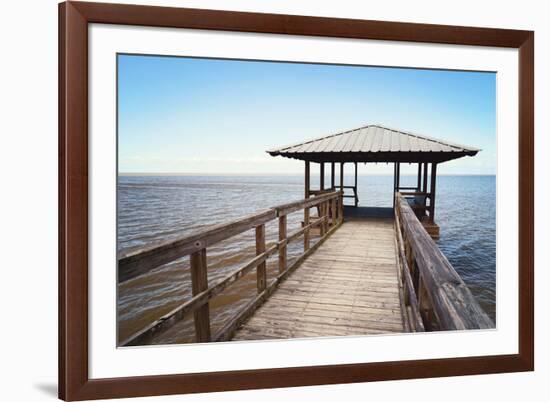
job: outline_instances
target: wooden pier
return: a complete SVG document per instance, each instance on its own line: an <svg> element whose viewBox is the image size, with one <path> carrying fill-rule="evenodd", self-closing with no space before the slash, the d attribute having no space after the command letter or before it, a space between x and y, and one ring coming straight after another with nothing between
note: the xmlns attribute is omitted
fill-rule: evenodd
<svg viewBox="0 0 550 402"><path fill-rule="evenodd" d="M190 255L193 297L122 342L119 346L148 344L154 336L189 315L194 315L196 342L320 336L361 335L432 330L452 330L493 328L494 324L483 311L462 280L427 233L404 197L398 191L393 217L371 217L355 214L345 219L342 192L333 191L292 203L279 206L149 249L136 251L119 259L118 270L119 284L186 255ZM256 234L256 257L213 285L208 282L206 255L209 246L247 230L254 230ZM210 332L209 301L254 268L257 276L257 294L215 334ZM304 215L303 228L287 234L286 216L301 209ZM265 238L265 223L276 219L279 223L279 242L267 246ZM287 264L287 244L300 239L303 243L303 252L291 265ZM279 272L275 278L267 279L266 258L278 252ZM321 236L312 244L311 233L317 229Z"/></svg>
<svg viewBox="0 0 550 402"><path fill-rule="evenodd" d="M288 338L494 328L494 324L481 308L465 284L432 239L439 237L439 228L435 222L436 176L438 163L478 153L477 149L376 125L371 125L268 151L272 155L305 160L305 199L274 207L165 244L119 256L118 267L119 284L186 256L190 258L192 298L121 342L119 346L148 344L158 334L188 316L193 315L196 342L275 339ZM357 163L394 163L394 207L381 210L358 208ZM215 284L208 282L207 251L210 246L249 230L255 231L256 256ZM256 271L257 294L215 333L211 333L209 301L252 270ZM416 186L401 186L400 166L406 163L418 166ZM291 233L287 233L287 215L303 212L303 227ZM303 253L289 265L287 257L288 243L303 242ZM278 220L278 241L266 244L265 224ZM320 189L310 189L310 163L320 164ZM278 255L278 274L273 278L267 277L266 260L274 254ZM344 184L344 163L353 163L355 179L352 186ZM325 186L325 164L330 164L331 186ZM353 198L353 208L344 208L344 198ZM341 170L336 184L335 166Z"/></svg>

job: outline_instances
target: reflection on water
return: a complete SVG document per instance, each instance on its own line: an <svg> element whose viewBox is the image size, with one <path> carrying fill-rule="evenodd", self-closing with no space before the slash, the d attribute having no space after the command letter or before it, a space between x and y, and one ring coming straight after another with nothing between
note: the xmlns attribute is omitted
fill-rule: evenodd
<svg viewBox="0 0 550 402"><path fill-rule="evenodd" d="M235 219L262 209L303 198L303 176L252 176L248 177L220 176L120 176L118 187L118 250L122 251L180 237L215 224ZM495 261L496 257L495 218L495 176L439 176L437 184L436 222L441 226L441 237L437 244L470 288L482 306L494 320L495 308ZM191 297L189 258L185 257L118 286L118 317L119 341L127 337ZM210 284L215 283L253 257L255 253L254 229L207 248L208 278ZM211 320L213 334L257 292L255 270L231 285L221 294L211 300ZM377 206L391 206L393 178L389 176L363 176L358 178L360 205ZM193 341L192 316L155 337L154 344L180 343ZM299 229L303 216L300 211L288 216L288 232ZM266 239L269 247L277 238L277 221L266 224ZM296 241L288 246L289 263L302 252L302 242ZM268 259L268 280L273 278L277 271L277 254Z"/></svg>

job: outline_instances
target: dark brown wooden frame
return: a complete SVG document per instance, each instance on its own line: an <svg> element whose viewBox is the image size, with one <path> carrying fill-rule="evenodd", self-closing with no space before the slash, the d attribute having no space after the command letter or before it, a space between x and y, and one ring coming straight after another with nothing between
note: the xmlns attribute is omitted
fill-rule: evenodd
<svg viewBox="0 0 550 402"><path fill-rule="evenodd" d="M67 2L59 5L59 397L66 400L75 400L282 387L494 373L534 370L534 155L534 32L527 31L343 19L130 5ZM88 23L99 23L317 36L519 48L519 262L519 354L508 355L285 368L190 374L97 379L89 379L88 372Z"/></svg>

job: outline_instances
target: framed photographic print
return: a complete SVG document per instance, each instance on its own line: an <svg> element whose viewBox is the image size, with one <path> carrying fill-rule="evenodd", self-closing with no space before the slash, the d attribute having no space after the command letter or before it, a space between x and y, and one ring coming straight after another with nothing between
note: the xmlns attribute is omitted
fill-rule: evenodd
<svg viewBox="0 0 550 402"><path fill-rule="evenodd" d="M524 371L534 369L533 186L534 32L525 31L130 5L66 2L59 7L59 245L59 398L77 400Z"/></svg>

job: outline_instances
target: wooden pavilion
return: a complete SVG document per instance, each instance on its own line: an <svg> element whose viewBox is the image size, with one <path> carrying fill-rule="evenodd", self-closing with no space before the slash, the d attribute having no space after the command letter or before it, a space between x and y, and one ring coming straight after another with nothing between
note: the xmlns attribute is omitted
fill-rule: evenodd
<svg viewBox="0 0 550 402"><path fill-rule="evenodd" d="M266 151L272 156L281 156L305 161L305 198L339 188L342 191L351 190L352 194L345 194L343 198L353 198L353 207L357 207L359 202L357 190L357 163L394 163L394 192L400 192L411 201L411 206L426 229L434 237L439 237L439 228L435 222L436 182L438 164L465 156L475 156L480 150L434 138L377 125L368 125L362 127ZM401 186L401 167L403 163L418 165L416 186ZM311 189L310 180L310 163L318 163L320 167L320 186L318 190ZM354 165L354 185L344 185L344 171L346 163ZM330 187L325 184L325 164L330 164ZM336 164L340 164L339 183L335 181ZM431 180L428 186L428 176Z"/></svg>

